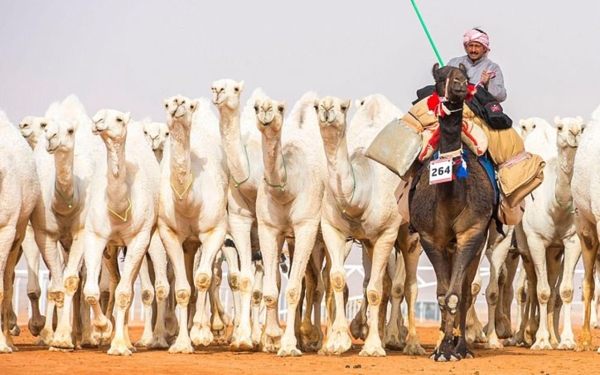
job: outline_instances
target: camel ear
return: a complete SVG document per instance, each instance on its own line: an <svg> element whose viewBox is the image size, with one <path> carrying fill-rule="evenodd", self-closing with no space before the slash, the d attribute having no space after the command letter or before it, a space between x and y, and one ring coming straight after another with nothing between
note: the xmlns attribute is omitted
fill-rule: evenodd
<svg viewBox="0 0 600 375"><path fill-rule="evenodd" d="M124 114L124 116L123 121L125 125L129 124L130 120L131 120L131 116L130 112L128 112Z"/></svg>
<svg viewBox="0 0 600 375"><path fill-rule="evenodd" d="M433 65L432 72L433 76L435 77L436 72L440 69L439 64L440 63L436 63Z"/></svg>
<svg viewBox="0 0 600 375"><path fill-rule="evenodd" d="M355 99L355 106L357 109L361 107L362 105L362 100L357 99L356 101Z"/></svg>
<svg viewBox="0 0 600 375"><path fill-rule="evenodd" d="M351 105L351 100L349 99L346 100L341 102L340 107L342 111L342 112L346 114L349 109Z"/></svg>
<svg viewBox="0 0 600 375"><path fill-rule="evenodd" d="M240 93L243 91L245 82L243 80L241 81L240 81L238 85L238 89Z"/></svg>
<svg viewBox="0 0 600 375"><path fill-rule="evenodd" d="M519 125L522 126L526 125L525 124L525 120L524 119L520 119L519 121Z"/></svg>
<svg viewBox="0 0 600 375"><path fill-rule="evenodd" d="M282 114L283 115L285 111L286 107L286 102L284 102L286 101L282 102L277 106L278 112Z"/></svg>
<svg viewBox="0 0 600 375"><path fill-rule="evenodd" d="M459 69L465 73L465 74L467 73L467 69L465 65L462 63L459 64Z"/></svg>
<svg viewBox="0 0 600 375"><path fill-rule="evenodd" d="M75 130L77 130L80 122L79 121L78 119L74 119L70 120L70 121L73 126Z"/></svg>
<svg viewBox="0 0 600 375"><path fill-rule="evenodd" d="M315 111L318 111L319 101L318 99L315 99L313 103L313 108L314 106Z"/></svg>
<svg viewBox="0 0 600 375"><path fill-rule="evenodd" d="M576 121L577 119L578 123L583 124L583 118L580 116L576 116Z"/></svg>

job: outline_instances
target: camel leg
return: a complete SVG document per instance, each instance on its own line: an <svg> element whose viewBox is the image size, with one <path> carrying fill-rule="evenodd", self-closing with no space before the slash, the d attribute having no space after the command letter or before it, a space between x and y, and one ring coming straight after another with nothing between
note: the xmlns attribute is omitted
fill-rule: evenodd
<svg viewBox="0 0 600 375"><path fill-rule="evenodd" d="M371 276L372 264L370 256L367 254L365 245L361 245L363 269L364 269L365 275L363 282L363 297L361 303L360 308L353 319L350 324L351 335L357 339L365 340L368 334L367 313L368 303L366 294L366 290Z"/></svg>
<svg viewBox="0 0 600 375"><path fill-rule="evenodd" d="M592 337L590 327L591 303L595 287L594 272L594 267L599 246L598 235L600 232L600 223L594 224L582 215L575 215L575 221L577 233L580 240L584 269L584 280L583 284L584 304L584 321L580 341L577 350L592 350Z"/></svg>
<svg viewBox="0 0 600 375"><path fill-rule="evenodd" d="M406 278L404 261L401 255L399 257L395 249L391 253L388 260L386 271L392 277L392 285L390 293L391 302L390 317L385 329L384 342L385 348L396 350L402 350L406 343L406 336L401 334L402 319L401 312L401 303L404 296L404 283Z"/></svg>
<svg viewBox="0 0 600 375"><path fill-rule="evenodd" d="M288 309L286 327L283 335L281 339L281 346L277 354L281 357L302 355L300 351L297 347L297 341L294 330L295 326L296 312L299 304L302 284L302 279L305 273L308 262L314 249L319 225L319 221L305 220L302 224L294 226L294 233L296 240L295 244L294 257L291 267L290 275L286 289L285 297L288 304Z"/></svg>
<svg viewBox="0 0 600 375"><path fill-rule="evenodd" d="M45 317L41 314L39 306L39 299L41 295L41 289L39 281L39 273L40 251L35 242L35 235L32 227L29 223L27 227L27 231L22 245L22 249L27 263L28 275L27 294L30 301L32 315L28 323L28 327L32 336L39 336L45 324Z"/></svg>
<svg viewBox="0 0 600 375"><path fill-rule="evenodd" d="M233 298L234 311L233 328L232 334L229 340L230 350L244 350L251 349L244 345L241 349L238 344L238 346L231 347L231 343L235 341L239 342L237 339L242 314L240 284L240 268L238 251L234 245L233 241L226 239L225 244L222 249L223 254L227 262L228 270L228 282ZM221 305L222 312L221 320L225 323L226 328L230 320ZM215 327L213 327L213 332L215 331ZM218 301L220 305L220 299Z"/></svg>
<svg viewBox="0 0 600 375"><path fill-rule="evenodd" d="M12 278L12 274L15 264L10 258L14 249L14 241L17 229L13 226L5 226L0 229L0 353L12 353L15 349L11 343L11 338L9 328L8 314L11 302L13 285Z"/></svg>
<svg viewBox="0 0 600 375"><path fill-rule="evenodd" d="M263 299L266 307L266 313L265 328L261 340L261 349L265 352L277 352L281 345L281 339L283 332L279 323L278 308L280 281L278 262L279 255L282 248L284 239L282 234L275 228L270 228L265 225L259 225L258 230L261 248L262 257L264 264Z"/></svg>
<svg viewBox="0 0 600 375"><path fill-rule="evenodd" d="M152 340L146 345L150 349L166 349L169 347L168 342L169 335L165 324L167 309L167 301L170 291L170 285L167 273L167 257L166 252L157 230L152 235L148 249L148 253L151 263L151 269L154 275L154 293L156 300L156 315L152 321L154 328L152 334Z"/></svg>
<svg viewBox="0 0 600 375"><path fill-rule="evenodd" d="M388 305L382 303L383 291L383 277L384 277L388 259L393 248L394 243L398 234L397 228L392 228L380 236L374 244L366 243L367 247L367 253L372 255L372 265L371 278L367 287L367 298L369 302L369 331L362 350L358 354L362 356L385 356L386 354L383 348L378 329L380 317L380 307Z"/></svg>
<svg viewBox="0 0 600 375"><path fill-rule="evenodd" d="M74 240L70 249L66 267L63 274L64 286L65 293L64 298L63 312L54 335L51 345L51 349L69 350L73 350L74 347L72 339L72 321L74 301L74 297L75 293L79 288L80 283L79 274L84 253L84 234L80 233Z"/></svg>
<svg viewBox="0 0 600 375"><path fill-rule="evenodd" d="M85 236L85 250L84 257L87 270L86 281L84 288L84 292L85 300L92 309L94 313L92 339L92 344L97 345L104 341L109 339L111 335L113 327L111 322L104 314L101 309L99 304L100 294L98 282L100 272L103 253L106 245L106 239L100 237L91 231L86 231Z"/></svg>
<svg viewBox="0 0 600 375"><path fill-rule="evenodd" d="M560 336L561 340L558 349L574 349L576 345L572 329L571 314L571 308L574 291L574 283L573 279L576 265L581 255L581 244L578 237L572 235L571 237L563 241L565 247L564 252L564 261L562 281L560 285L560 296L564 305L564 314L563 329Z"/></svg>
<svg viewBox="0 0 600 375"><path fill-rule="evenodd" d="M177 305L179 309L179 329L177 337L174 343L169 347L169 353L179 353L190 354L194 352L189 335L188 324L188 307L190 303L191 289L186 273L185 255L183 249L181 241L171 228L159 225L159 233L164 246L173 269L175 281L173 289Z"/></svg>
<svg viewBox="0 0 600 375"><path fill-rule="evenodd" d="M230 350L249 350L253 348L252 339L252 331L250 321L250 310L254 280L254 275L252 271L252 228L253 218L240 215L229 215L229 216L230 233L233 238L239 259L239 268L238 272L237 285L239 304L236 309L236 320L234 326L234 337L230 345Z"/></svg>
<svg viewBox="0 0 600 375"><path fill-rule="evenodd" d="M224 345L227 341L226 332L229 321L229 317L225 314L225 310L220 301L220 290L222 279L222 271L223 255L222 249L217 252L212 268L212 273L211 284L207 291L207 296L211 314L208 325L209 324L213 337L214 342L218 345ZM234 323L234 334L235 332L235 321Z"/></svg>
<svg viewBox="0 0 600 375"><path fill-rule="evenodd" d="M152 325L153 311L152 306L154 299L154 291L152 282L150 276L150 272L148 263L148 259L145 255L142 260L142 264L140 269L139 276L141 287L142 300L144 311L144 329L141 337L139 341L135 343L135 347L147 347L152 340L152 333L153 329Z"/></svg>
<svg viewBox="0 0 600 375"><path fill-rule="evenodd" d="M141 266L142 260L146 253L150 242L151 233L140 231L127 245L127 252L120 281L115 291L115 305L116 309L115 330L114 336L111 342L111 345L107 353L110 355L123 355L127 356L132 354L131 350L132 346L127 336L126 317L133 298L133 291L132 286Z"/></svg>
<svg viewBox="0 0 600 375"><path fill-rule="evenodd" d="M516 274L519 264L519 255L509 251L509 254L505 262L506 270L506 276L504 285L501 290L500 301L499 299L500 304L496 311L496 331L499 338L505 339L505 343L509 342L506 340L512 340L513 336L511 315L511 307L512 301L515 296L514 286L513 286Z"/></svg>
<svg viewBox="0 0 600 375"><path fill-rule="evenodd" d="M342 354L349 350L351 346L351 339L348 333L348 322L345 315L345 309L344 292L346 284L346 273L344 268L344 264L346 247L346 237L340 232L328 223L321 222L322 232L331 266L330 271L330 286L333 290L335 305L335 316L332 323L328 324L328 330L323 348L323 352L327 354Z"/></svg>
<svg viewBox="0 0 600 375"><path fill-rule="evenodd" d="M261 259L254 261L255 272L254 270L254 280L251 304L251 313L252 339L253 347L255 348L259 347L262 333L262 328L260 316L263 299L263 289L264 269L264 265Z"/></svg>
<svg viewBox="0 0 600 375"><path fill-rule="evenodd" d="M213 335L211 331L210 326L203 324L204 316L208 313L206 304L208 291L211 285L213 275L212 268L217 254L225 242L226 230L225 226L222 228L216 228L206 233L200 233L198 236L202 245L202 254L199 266L194 275L194 284L198 291L199 308L194 315L193 326L190 332L190 336L194 345L199 345L208 346L213 340Z"/></svg>
<svg viewBox="0 0 600 375"><path fill-rule="evenodd" d="M405 289L405 297L407 302L408 324L408 334L405 346L403 352L409 355L426 355L425 349L421 346L418 334L416 328L415 308L418 295L418 281L417 277L419 260L422 250L419 240L419 235L415 233L411 234L406 233L406 245L401 247L406 270L406 278L404 283ZM400 228L400 233L408 229L407 225Z"/></svg>
<svg viewBox="0 0 600 375"><path fill-rule="evenodd" d="M320 269L319 256L323 251L323 243L321 239L317 238L315 245L308 264L304 279L306 288L306 305L300 328L301 339L301 343L303 350L310 351L317 351L320 349L319 345L322 344L322 337L320 323L320 316L316 316L321 313L317 311L317 304L320 305L320 299L318 289ZM314 325L312 318L314 310Z"/></svg>
<svg viewBox="0 0 600 375"><path fill-rule="evenodd" d="M455 349L462 359L469 358L473 358L474 354L467 349L466 334L466 313L469 307L473 305L472 298L473 300L473 294L471 291L473 280L479 268L480 261L479 256L485 244L481 243L480 248L477 254L471 262L466 268L465 277L462 288L462 297L460 297L460 306L458 314L459 322L459 328L460 332L458 341Z"/></svg>
<svg viewBox="0 0 600 375"><path fill-rule="evenodd" d="M465 336L468 344L479 342L483 343L487 342L487 338L484 332L484 328L477 315L475 308L476 299L480 292L482 287L482 278L478 267L472 283L470 293L472 297L471 300L471 305L467 306L466 319L466 329ZM460 323L460 319L457 316L456 322Z"/></svg>
<svg viewBox="0 0 600 375"><path fill-rule="evenodd" d="M492 349L500 349L504 347L499 340L496 330L496 317L497 305L499 302L499 277L502 266L506 260L510 247L511 237L508 235L494 247L489 246L486 250L486 255L490 264L490 274L488 286L486 289L486 299L488 306L488 322L486 334L488 341L485 347Z"/></svg>
<svg viewBox="0 0 600 375"><path fill-rule="evenodd" d="M548 280L550 286L550 297L548 301L548 319L548 330L550 334L550 344L554 350L559 346L558 327L560 312L562 305L562 300L558 298L557 292L562 278L564 250L560 247L550 247L547 251L546 256Z"/></svg>

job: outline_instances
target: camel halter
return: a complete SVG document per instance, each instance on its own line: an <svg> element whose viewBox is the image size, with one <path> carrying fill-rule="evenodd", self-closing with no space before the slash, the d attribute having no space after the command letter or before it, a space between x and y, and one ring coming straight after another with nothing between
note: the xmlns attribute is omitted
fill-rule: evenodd
<svg viewBox="0 0 600 375"><path fill-rule="evenodd" d="M75 190L70 200L65 197L64 195L58 188L55 180L55 190L64 202L67 203L69 209L70 209L74 206Z"/></svg>
<svg viewBox="0 0 600 375"><path fill-rule="evenodd" d="M235 180L235 179L231 173L231 177L234 183L235 188L239 188L239 186L249 180L249 179L251 175L250 164L247 150L246 145L244 145L244 149L247 162L248 172L248 176L243 180L239 182Z"/></svg>
<svg viewBox="0 0 600 375"><path fill-rule="evenodd" d="M117 217L124 222L127 222L128 220L128 214L130 211L132 207L132 204L130 196L128 196L128 202L129 204L125 212L124 216L119 215L118 213L113 210L107 205L107 210L115 216Z"/></svg>
<svg viewBox="0 0 600 375"><path fill-rule="evenodd" d="M267 179L263 177L263 179L268 186L276 188L279 188L281 192L285 192L285 186L287 185L288 179L287 170L285 160L282 153L281 154L284 170L284 182L281 184L276 184L270 183Z"/></svg>
<svg viewBox="0 0 600 375"><path fill-rule="evenodd" d="M186 194L191 186L193 182L194 178L193 172L190 172L191 176L189 183L187 185L182 193L180 194L175 187L171 181L170 180L170 185L172 189L178 197L180 201L184 199L183 198Z"/></svg>

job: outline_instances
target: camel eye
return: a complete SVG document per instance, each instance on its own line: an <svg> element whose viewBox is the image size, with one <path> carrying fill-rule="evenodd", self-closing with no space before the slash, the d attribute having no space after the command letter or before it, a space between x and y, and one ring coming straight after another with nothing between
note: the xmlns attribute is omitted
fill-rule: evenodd
<svg viewBox="0 0 600 375"><path fill-rule="evenodd" d="M258 113L259 109L259 108L256 104L254 107L255 112Z"/></svg>
<svg viewBox="0 0 600 375"><path fill-rule="evenodd" d="M190 107L191 110L194 110L195 109L195 105L193 104L191 104Z"/></svg>
<svg viewBox="0 0 600 375"><path fill-rule="evenodd" d="M40 126L43 130L44 129L47 127L47 123L41 123Z"/></svg>
<svg viewBox="0 0 600 375"><path fill-rule="evenodd" d="M70 129L67 131L69 135L72 135L74 133L74 129Z"/></svg>
<svg viewBox="0 0 600 375"><path fill-rule="evenodd" d="M167 137L171 134L168 132L166 132L165 135Z"/></svg>
<svg viewBox="0 0 600 375"><path fill-rule="evenodd" d="M534 124L532 128L535 129L536 128L536 124Z"/></svg>
<svg viewBox="0 0 600 375"><path fill-rule="evenodd" d="M122 123L124 121L122 119L117 117L116 120L118 123Z"/></svg>
<svg viewBox="0 0 600 375"><path fill-rule="evenodd" d="M144 134L147 135L148 135L147 131L145 130L144 129Z"/></svg>
<svg viewBox="0 0 600 375"><path fill-rule="evenodd" d="M165 103L165 107L167 110L169 106L168 103Z"/></svg>
<svg viewBox="0 0 600 375"><path fill-rule="evenodd" d="M239 91L239 87L235 87L234 90L237 94Z"/></svg>

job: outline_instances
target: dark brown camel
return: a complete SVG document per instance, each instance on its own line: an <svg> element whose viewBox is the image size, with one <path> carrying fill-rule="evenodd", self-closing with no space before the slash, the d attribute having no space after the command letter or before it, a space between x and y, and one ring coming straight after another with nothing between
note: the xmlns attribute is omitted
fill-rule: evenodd
<svg viewBox="0 0 600 375"><path fill-rule="evenodd" d="M432 358L438 361L457 360L474 355L466 347L465 334L466 312L472 301L471 287L485 242L494 206L494 191L484 168L476 161L476 157L461 141L463 104L467 94L468 79L465 67L461 64L460 68L448 66L441 68L436 63L433 68L433 75L435 79L435 91L441 99L439 122L440 135L439 142L439 152L441 156L452 158L453 174L456 174L461 163L461 149L466 157L468 176L463 178L456 178L444 183L430 184L430 161L425 163L418 176L418 181L411 196L410 207L411 225L420 235L421 243L434 268L437 280L437 290L438 302L442 315L441 330L445 336L435 349ZM460 335L455 338L454 329L460 327Z"/></svg>

